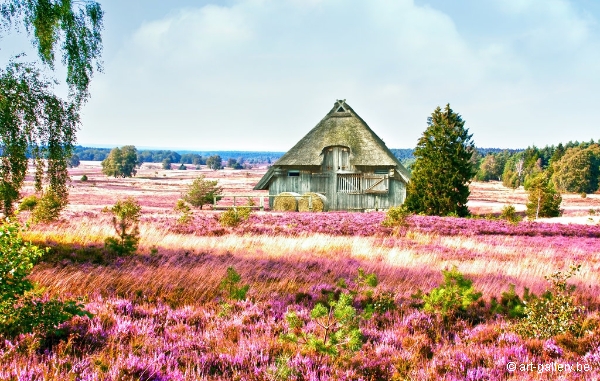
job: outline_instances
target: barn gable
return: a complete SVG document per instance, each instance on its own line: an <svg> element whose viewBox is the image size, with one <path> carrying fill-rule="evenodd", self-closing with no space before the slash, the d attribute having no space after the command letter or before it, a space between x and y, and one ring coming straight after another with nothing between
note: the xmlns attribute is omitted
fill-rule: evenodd
<svg viewBox="0 0 600 381"><path fill-rule="evenodd" d="M341 152L347 156L347 168L336 168L342 171L353 172L360 172L372 168L387 169L392 171L393 177L406 184L409 180L410 176L408 172L381 140L344 100L338 100L324 118L293 147L277 161L272 166L254 188L256 190L268 189L273 176L279 171L286 168L306 169L313 170L326 165L327 152L339 148Z"/></svg>

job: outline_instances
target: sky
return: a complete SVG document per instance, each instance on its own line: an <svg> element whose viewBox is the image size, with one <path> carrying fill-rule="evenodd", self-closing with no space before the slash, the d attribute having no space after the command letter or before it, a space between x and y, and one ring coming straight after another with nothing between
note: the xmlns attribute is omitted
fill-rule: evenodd
<svg viewBox="0 0 600 381"><path fill-rule="evenodd" d="M434 108L448 104L463 117L477 147L491 148L521 148L533 145L541 147L571 140L587 141L600 138L600 129L595 123L600 103L600 2L593 0L239 0L224 1L178 0L100 0L105 12L103 42L104 71L93 76L90 101L84 106L77 144L114 146L129 144L145 147L211 150L287 151L322 119L338 99L344 99L390 148L414 148ZM0 60L23 51L33 58L26 36L11 34L0 39ZM57 78L64 79L59 68Z"/></svg>

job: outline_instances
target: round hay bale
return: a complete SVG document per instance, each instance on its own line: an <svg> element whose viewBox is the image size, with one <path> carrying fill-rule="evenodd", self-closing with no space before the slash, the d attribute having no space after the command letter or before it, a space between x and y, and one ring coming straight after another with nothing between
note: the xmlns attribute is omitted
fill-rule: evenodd
<svg viewBox="0 0 600 381"><path fill-rule="evenodd" d="M300 198L300 194L293 192L283 192L275 197L273 205L273 211L282 211L284 212L289 211L297 211L298 207L298 201Z"/></svg>
<svg viewBox="0 0 600 381"><path fill-rule="evenodd" d="M302 212L306 212L310 211L310 200L312 197L312 212L322 212L326 210L326 197L321 194L312 192L308 192L303 194L301 199L298 202L298 211Z"/></svg>

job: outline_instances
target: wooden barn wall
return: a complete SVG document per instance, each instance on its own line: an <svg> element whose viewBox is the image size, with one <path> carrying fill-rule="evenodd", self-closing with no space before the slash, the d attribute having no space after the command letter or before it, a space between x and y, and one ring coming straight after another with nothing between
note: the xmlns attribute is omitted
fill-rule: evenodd
<svg viewBox="0 0 600 381"><path fill-rule="evenodd" d="M282 192L293 192L301 194L308 192L323 193L326 197L329 210L344 210L355 211L367 209L387 209L391 207L400 205L404 202L406 195L406 188L404 183L394 179L390 179L389 186L389 192L386 194L354 194L338 193L336 188L337 182L335 178L336 174L314 174L302 171L299 176L291 176L284 175L274 177L269 188L269 195L276 195ZM269 197L269 205L272 209L274 197Z"/></svg>
<svg viewBox="0 0 600 381"><path fill-rule="evenodd" d="M275 176L269 187L269 195L276 195L282 192L293 192L301 194L311 191L311 172L301 171L299 176L287 176L287 174L279 176ZM274 197L269 197L269 205L271 209L273 206Z"/></svg>

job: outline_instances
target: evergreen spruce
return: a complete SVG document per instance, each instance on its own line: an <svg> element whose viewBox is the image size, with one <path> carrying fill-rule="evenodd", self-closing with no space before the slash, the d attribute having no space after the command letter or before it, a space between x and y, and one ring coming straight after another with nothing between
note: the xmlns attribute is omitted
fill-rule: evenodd
<svg viewBox="0 0 600 381"><path fill-rule="evenodd" d="M468 185L474 174L474 169L470 160L475 148L472 140L472 136L464 126L464 122L459 114L455 113L448 104L443 110L439 107L434 111L428 121L428 126L423 135L419 140L414 152L416 160L412 167L412 176L407 188L406 206L411 212L442 216L448 215L467 216L469 212L466 205L469 194Z"/></svg>

